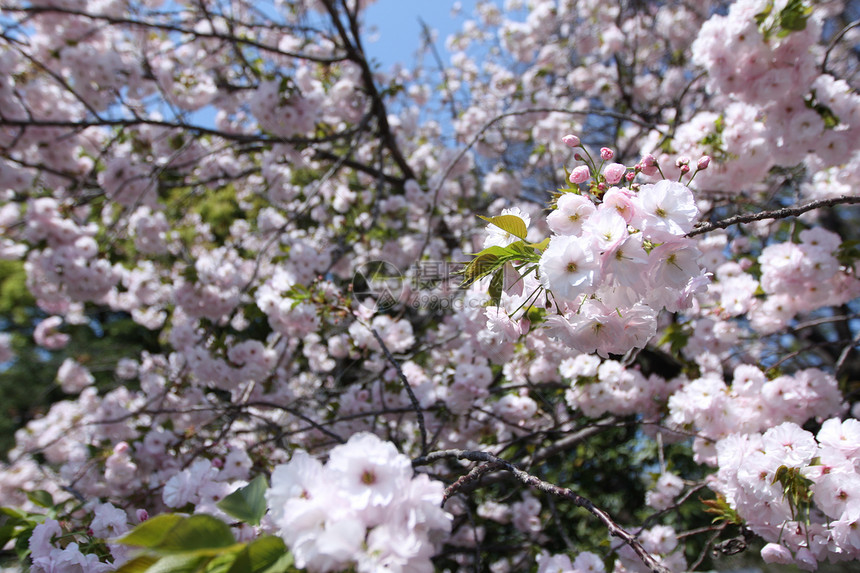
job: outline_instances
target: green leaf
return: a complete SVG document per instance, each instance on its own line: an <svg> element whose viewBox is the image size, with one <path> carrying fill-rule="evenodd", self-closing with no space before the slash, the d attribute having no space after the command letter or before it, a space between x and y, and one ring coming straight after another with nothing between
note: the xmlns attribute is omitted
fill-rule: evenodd
<svg viewBox="0 0 860 573"><path fill-rule="evenodd" d="M267 508L266 504L265 495L268 486L265 476L260 474L246 486L232 493L217 503L217 507L234 518L252 525L258 525Z"/></svg>
<svg viewBox="0 0 860 573"><path fill-rule="evenodd" d="M197 514L184 519L175 525L155 548L160 552L171 552L182 553L197 552L197 554L217 554L219 550L235 545L235 539L228 525L222 521L212 516L204 514Z"/></svg>
<svg viewBox="0 0 860 573"><path fill-rule="evenodd" d="M0 527L0 548L4 547L8 541L15 537L15 532L16 526L8 524Z"/></svg>
<svg viewBox="0 0 860 573"><path fill-rule="evenodd" d="M464 285L468 285L485 276L491 273L513 254L509 250L499 246L492 246L483 250L476 254L474 259L468 263L461 272L464 276Z"/></svg>
<svg viewBox="0 0 860 573"><path fill-rule="evenodd" d="M260 573L286 573L294 571L294 559L291 553L288 552L283 555L273 564Z"/></svg>
<svg viewBox="0 0 860 573"><path fill-rule="evenodd" d="M235 551L218 555L206 564L205 573L227 573L233 570L234 566L244 553L246 548L243 547L240 551ZM243 559L238 570L245 572L250 573L250 563Z"/></svg>
<svg viewBox="0 0 860 573"><path fill-rule="evenodd" d="M803 0L789 0L786 6L779 12L779 25L782 29L778 35L780 37L784 37L793 31L801 31L805 29L807 21L812 12L811 6L804 5Z"/></svg>
<svg viewBox="0 0 860 573"><path fill-rule="evenodd" d="M7 507L0 507L0 513L8 516L18 521L27 521L28 513L18 509Z"/></svg>
<svg viewBox="0 0 860 573"><path fill-rule="evenodd" d="M54 506L53 498L51 494L44 490L37 490L32 492L27 492L27 497L30 501L39 506L46 508L50 508Z"/></svg>
<svg viewBox="0 0 860 573"><path fill-rule="evenodd" d="M249 573L274 573L273 568L280 562L284 562L283 572L287 567L291 566L293 561L292 556L288 551L284 542L280 537L272 536L263 536L250 543L245 550L248 555L250 563ZM244 573L234 567L229 573ZM287 564L284 560L284 557L289 557Z"/></svg>
<svg viewBox="0 0 860 573"><path fill-rule="evenodd" d="M525 245L541 252L545 251L548 246L550 241L550 237L548 237L539 243L526 243Z"/></svg>
<svg viewBox="0 0 860 573"><path fill-rule="evenodd" d="M171 529L184 519L181 515L167 513L159 515L145 521L137 526L121 538L115 543L150 548L156 547L164 540Z"/></svg>
<svg viewBox="0 0 860 573"><path fill-rule="evenodd" d="M774 3L773 0L768 0L767 4L764 9L760 12L754 15L754 19L758 27L761 28L767 19L770 15L774 7Z"/></svg>
<svg viewBox="0 0 860 573"><path fill-rule="evenodd" d="M137 556L123 564L115 573L146 573L152 565L153 565L160 559L156 556L146 554L148 555L141 555Z"/></svg>
<svg viewBox="0 0 860 573"><path fill-rule="evenodd" d="M206 557L195 555L183 555L173 555L165 556L160 559L149 568L145 573L195 573L203 570L202 568L209 559Z"/></svg>
<svg viewBox="0 0 860 573"><path fill-rule="evenodd" d="M480 216L478 217L521 239L525 240L527 233L527 228L525 222L521 217L514 215L499 215L501 216L489 217Z"/></svg>
<svg viewBox="0 0 860 573"><path fill-rule="evenodd" d="M494 272L489 287L488 292L490 296L493 306L500 306L500 301L503 288L504 277L505 271L503 266Z"/></svg>

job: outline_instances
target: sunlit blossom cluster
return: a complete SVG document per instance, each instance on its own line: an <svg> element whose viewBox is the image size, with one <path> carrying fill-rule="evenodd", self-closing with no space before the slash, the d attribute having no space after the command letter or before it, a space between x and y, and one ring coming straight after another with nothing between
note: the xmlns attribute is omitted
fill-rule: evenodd
<svg viewBox="0 0 860 573"><path fill-rule="evenodd" d="M440 506L442 499L442 483L432 480L425 474L413 474L409 458L397 452L394 445L368 433L357 433L345 444L333 448L325 465L303 451L296 451L289 462L274 468L271 486L267 494L271 521L292 551L298 566L312 572L340 571L354 564L358 571L434 571L429 558L435 553L434 540L450 529L450 516Z"/></svg>
<svg viewBox="0 0 860 573"><path fill-rule="evenodd" d="M159 513L208 514L229 523L240 545L274 532L307 571L431 571L435 567L508 571L639 571L646 567L632 549L587 521L595 536L573 531L566 501L517 482L505 465L455 459L463 451L486 453L578 493L614 450L635 451L641 462L613 470L629 488L601 491L593 498L667 568L686 570L684 539L719 541L685 518L717 492L745 525L766 541L763 560L812 568L820 561L859 558L856 402L858 277L856 197L860 181L857 27L843 29L847 3L767 0L613 3L584 0L482 1L449 39L427 36L421 64L389 67L374 60L363 18L369 0L205 3L184 1L8 2L0 15L0 277L0 378L20 370L24 360L57 360L46 377L52 403L6 415L22 425L0 469L0 503L38 516L13 531L29 538L31 571L112 570L130 555L110 540ZM238 524L218 503L261 474L272 479L261 525ZM462 269L484 252L506 259L496 272L462 283ZM555 554L566 534L584 550ZM633 512L613 510L642 491ZM40 505L48 495L72 512ZM643 526L630 517L654 510ZM428 453L450 455L422 466Z"/></svg>
<svg viewBox="0 0 860 573"><path fill-rule="evenodd" d="M860 448L860 424L854 419L831 418L823 422L817 434L810 433L791 421L775 426L763 433L733 434L719 441L716 446L719 470L710 483L713 489L721 493L729 504L747 523L750 528L769 543L761 550L765 562L788 564L793 563L806 570L816 570L818 562L827 559L838 561L856 559L860 551L860 475L856 456Z"/></svg>

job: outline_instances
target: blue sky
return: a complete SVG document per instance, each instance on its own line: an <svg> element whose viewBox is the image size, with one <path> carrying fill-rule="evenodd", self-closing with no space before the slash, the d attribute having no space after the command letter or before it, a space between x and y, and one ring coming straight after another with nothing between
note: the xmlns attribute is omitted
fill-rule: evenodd
<svg viewBox="0 0 860 573"><path fill-rule="evenodd" d="M365 49L369 56L378 60L384 70L398 62L408 65L414 61L414 56L421 43L421 29L418 18L423 19L430 27L438 31L437 45L444 58L444 45L446 37L459 29L463 20L473 17L473 12L476 0L462 0L458 3L454 0L377 0L365 10L365 31L370 32L372 26L376 26L376 33L369 33L365 37ZM456 19L451 17L452 6L459 3L463 7L460 14ZM375 43L367 40L371 37L377 37Z"/></svg>

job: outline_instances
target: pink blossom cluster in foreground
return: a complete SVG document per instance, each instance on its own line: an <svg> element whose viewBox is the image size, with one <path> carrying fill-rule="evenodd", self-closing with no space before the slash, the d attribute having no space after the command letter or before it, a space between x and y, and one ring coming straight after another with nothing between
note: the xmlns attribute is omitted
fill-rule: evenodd
<svg viewBox="0 0 860 573"><path fill-rule="evenodd" d="M315 572L339 572L353 565L357 571L369 573L381 570L427 572L434 571L430 559L436 552L435 541L450 530L450 515L441 508L443 485L424 474L413 475L410 458L397 452L394 445L370 433L356 433L346 443L332 449L327 463L323 464L302 450L295 452L289 462L275 467L267 497L270 510L268 517L292 552L297 566Z"/></svg>

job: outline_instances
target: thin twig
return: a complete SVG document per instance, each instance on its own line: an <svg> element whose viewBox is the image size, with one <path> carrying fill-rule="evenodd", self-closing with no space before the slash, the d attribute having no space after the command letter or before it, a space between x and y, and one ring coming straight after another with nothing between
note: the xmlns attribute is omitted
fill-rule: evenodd
<svg viewBox="0 0 860 573"><path fill-rule="evenodd" d="M835 365L835 369L834 373L837 378L840 374L843 368L852 349L854 349L860 342L860 330L854 337L851 343L845 346L842 351Z"/></svg>
<svg viewBox="0 0 860 573"><path fill-rule="evenodd" d="M544 481L518 468L511 463L485 452L452 449L448 450L437 451L413 460L413 466L427 465L442 459L451 458L462 459L477 462L493 466L485 470L472 470L480 471L481 475L493 469L504 468L513 474L516 479L525 485L551 495L565 499L587 510L606 526L611 536L618 538L632 548L646 566L654 573L669 573L669 570L645 549L634 535L626 531L611 518L608 513L597 507L589 500L577 494L570 489L561 487ZM453 484L445 491L453 493ZM463 478L454 484L459 484Z"/></svg>
<svg viewBox="0 0 860 573"><path fill-rule="evenodd" d="M422 409L416 395L411 387L400 366L393 356L376 330L377 329L370 329L382 349L386 357L395 369L411 401L413 408L416 413L421 439L421 455L426 455L428 447L428 442L425 422Z"/></svg>
<svg viewBox="0 0 860 573"><path fill-rule="evenodd" d="M848 24L837 34L832 39L827 48L820 68L822 73L827 73L827 65L830 54L837 44L848 31L860 25L860 18Z"/></svg>

